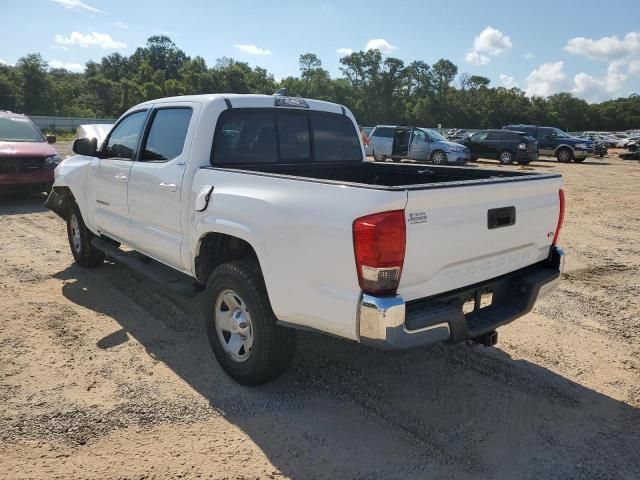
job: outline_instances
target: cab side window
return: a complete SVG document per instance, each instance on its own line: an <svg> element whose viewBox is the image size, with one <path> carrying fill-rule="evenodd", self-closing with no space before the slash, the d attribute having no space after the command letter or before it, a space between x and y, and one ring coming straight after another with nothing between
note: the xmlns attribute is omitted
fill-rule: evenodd
<svg viewBox="0 0 640 480"><path fill-rule="evenodd" d="M177 108L164 108L155 111L143 151L141 161L152 162L163 162L168 161L180 155L183 149L188 129L192 114L191 108L185 107Z"/></svg>
<svg viewBox="0 0 640 480"><path fill-rule="evenodd" d="M130 160L133 158L147 113L147 110L132 113L121 121L114 129L110 135L105 148L104 158L113 158Z"/></svg>

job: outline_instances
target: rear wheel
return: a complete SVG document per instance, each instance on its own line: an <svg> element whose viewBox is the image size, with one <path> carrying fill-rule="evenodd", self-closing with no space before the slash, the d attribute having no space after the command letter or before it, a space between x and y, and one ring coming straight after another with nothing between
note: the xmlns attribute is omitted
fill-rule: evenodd
<svg viewBox="0 0 640 480"><path fill-rule="evenodd" d="M501 164L507 165L512 163L514 159L514 157L513 153L509 150L503 150L499 155L499 160Z"/></svg>
<svg viewBox="0 0 640 480"><path fill-rule="evenodd" d="M90 242L94 236L92 232L85 225L78 206L75 202L70 209L67 220L67 231L70 246L75 262L84 267L94 267L102 264L105 259L105 253L95 248Z"/></svg>
<svg viewBox="0 0 640 480"><path fill-rule="evenodd" d="M430 158L433 164L442 165L447 163L447 157L444 151L440 150L437 150L432 153Z"/></svg>
<svg viewBox="0 0 640 480"><path fill-rule="evenodd" d="M562 163L566 163L570 162L573 158L573 153L570 149L566 148L561 148L556 154L557 160Z"/></svg>
<svg viewBox="0 0 640 480"><path fill-rule="evenodd" d="M240 260L221 265L212 272L208 281L206 293L205 324L209 342L218 361L227 374L239 383L245 385L257 385L273 380L282 374L291 364L295 350L295 330L276 325L276 318L271 308L262 276L257 262L248 260Z"/></svg>

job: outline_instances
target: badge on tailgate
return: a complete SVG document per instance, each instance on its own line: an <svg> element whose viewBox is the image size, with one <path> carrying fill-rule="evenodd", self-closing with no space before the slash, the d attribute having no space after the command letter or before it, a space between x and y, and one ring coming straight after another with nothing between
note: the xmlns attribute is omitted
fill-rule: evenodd
<svg viewBox="0 0 640 480"><path fill-rule="evenodd" d="M488 229L492 229L504 227L514 225L516 221L516 213L515 206L508 206L510 207L497 208L488 210Z"/></svg>

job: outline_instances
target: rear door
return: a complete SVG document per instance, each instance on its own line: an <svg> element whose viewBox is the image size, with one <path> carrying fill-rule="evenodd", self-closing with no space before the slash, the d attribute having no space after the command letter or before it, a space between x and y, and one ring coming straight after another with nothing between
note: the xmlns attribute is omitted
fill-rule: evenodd
<svg viewBox="0 0 640 480"><path fill-rule="evenodd" d="M412 300L445 292L497 277L543 260L547 257L557 223L559 211L559 190L562 179L557 177L512 181L498 180L482 184L443 188L433 188L409 190L406 210L406 253L399 291L405 300ZM490 211L496 209L503 220L498 227L489 225ZM509 212L515 212L512 219Z"/></svg>
<svg viewBox="0 0 640 480"><path fill-rule="evenodd" d="M394 133L394 129L391 127L378 127L372 132L371 143L371 151L373 156L390 156L392 153Z"/></svg>
<svg viewBox="0 0 640 480"><path fill-rule="evenodd" d="M143 128L148 112L147 110L141 110L129 114L118 122L108 137L102 150L101 158L93 160L90 171L89 185L89 209L93 209L93 222L97 230L119 240L129 241L129 215L127 195L127 189L130 171L133 164L133 160L138 150Z"/></svg>
<svg viewBox="0 0 640 480"><path fill-rule="evenodd" d="M181 198L183 194L183 177L186 167L189 152L190 140L193 134L192 119L197 117L198 103L183 102L155 109L151 113L138 158L131 168L128 190L128 202L131 221L130 227L132 245L141 251L175 267L183 268L181 257L181 244L183 237L181 227Z"/></svg>
<svg viewBox="0 0 640 480"><path fill-rule="evenodd" d="M490 158L498 158L499 152L505 148L505 133L496 131L490 131L487 135L486 139L484 143L485 155Z"/></svg>

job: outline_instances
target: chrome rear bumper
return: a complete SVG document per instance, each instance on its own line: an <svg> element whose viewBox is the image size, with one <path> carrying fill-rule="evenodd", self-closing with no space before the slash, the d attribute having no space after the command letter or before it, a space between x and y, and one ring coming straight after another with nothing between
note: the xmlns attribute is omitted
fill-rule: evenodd
<svg viewBox="0 0 640 480"><path fill-rule="evenodd" d="M360 342L385 349L405 349L438 342L456 343L478 337L514 320L529 312L537 299L558 285L564 266L564 251L556 246L552 251L548 260L479 284L454 291L406 303L401 296L378 296L362 293L358 317ZM483 308L478 307L472 312L465 314L462 305L471 298L475 298L478 306L483 292L492 292L493 300L490 306Z"/></svg>

